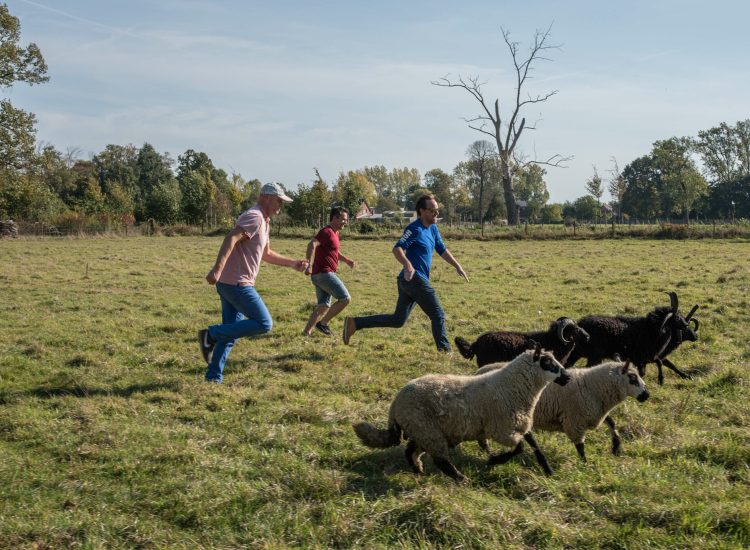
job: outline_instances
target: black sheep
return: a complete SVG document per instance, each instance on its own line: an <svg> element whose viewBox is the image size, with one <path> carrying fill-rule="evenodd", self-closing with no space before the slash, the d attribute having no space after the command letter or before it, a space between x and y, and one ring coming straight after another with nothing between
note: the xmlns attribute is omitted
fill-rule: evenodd
<svg viewBox="0 0 750 550"><path fill-rule="evenodd" d="M608 358L630 361L637 367L641 376L645 375L645 368L648 363L656 363L658 368L658 383L663 384L664 377L661 366L665 365L684 379L690 379L689 375L679 370L666 356L673 351L684 341L697 341L698 320L691 318L699 306L694 306L686 318L678 312L678 299L675 292L670 292L671 307L658 307L644 317L590 315L579 320L577 324L590 334L591 339L575 348L563 364L571 367L579 358L587 358L587 366L598 364ZM694 322L694 329L689 325Z"/></svg>
<svg viewBox="0 0 750 550"><path fill-rule="evenodd" d="M564 364L566 359L575 346L588 341L589 335L571 319L566 317L561 317L552 323L546 332L538 332L524 333L508 331L489 332L482 335L472 344L460 337L455 337L455 343L463 357L470 359L476 356L478 366L481 367L487 364L512 360L527 349L533 349L538 342L544 349L552 352L557 360Z"/></svg>

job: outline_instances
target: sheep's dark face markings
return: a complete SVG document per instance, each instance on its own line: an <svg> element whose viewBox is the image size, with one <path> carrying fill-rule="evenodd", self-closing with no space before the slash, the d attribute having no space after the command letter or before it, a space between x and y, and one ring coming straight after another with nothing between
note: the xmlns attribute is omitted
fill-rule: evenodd
<svg viewBox="0 0 750 550"><path fill-rule="evenodd" d="M540 358L540 365L543 370L557 375L553 382L563 386L570 381L570 376L562 365L550 355L545 355Z"/></svg>
<svg viewBox="0 0 750 550"><path fill-rule="evenodd" d="M625 373L628 379L628 395L636 398L638 402L643 402L649 398L649 394L644 381L635 371L631 366Z"/></svg>

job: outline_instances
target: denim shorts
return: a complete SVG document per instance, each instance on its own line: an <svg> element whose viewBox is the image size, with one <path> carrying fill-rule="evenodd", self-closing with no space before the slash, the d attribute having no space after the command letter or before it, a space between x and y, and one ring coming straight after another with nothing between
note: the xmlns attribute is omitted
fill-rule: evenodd
<svg viewBox="0 0 750 550"><path fill-rule="evenodd" d="M311 281L315 287L317 299L317 306L323 306L330 307L332 302L332 297L338 300L350 299L350 295L344 284L334 272L324 272L311 275Z"/></svg>

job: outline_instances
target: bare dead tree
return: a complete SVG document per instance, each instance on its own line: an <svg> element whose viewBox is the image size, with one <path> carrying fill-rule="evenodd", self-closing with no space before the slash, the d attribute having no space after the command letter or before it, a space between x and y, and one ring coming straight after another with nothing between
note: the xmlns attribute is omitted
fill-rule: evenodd
<svg viewBox="0 0 750 550"><path fill-rule="evenodd" d="M519 43L511 40L509 31L501 28L503 39L508 48L512 58L516 76L514 105L509 118L504 120L500 115L499 99L495 99L493 109L489 106L482 92L482 86L487 83L480 81L478 76L463 77L459 75L454 80L448 75L430 83L437 86L463 89L470 93L481 106L480 114L470 119L464 118L470 128L492 137L495 141L500 161L504 196L508 212L508 221L510 225L517 225L519 221L519 214L513 186L513 175L518 160L514 153L520 138L524 130L536 130L536 124L527 124L526 119L521 113L525 107L544 102L556 94L557 90L535 96L527 94L525 98L521 96L537 62L550 61L545 55L548 50L559 48L549 44L551 25L546 31L535 31L534 42L525 58L519 51ZM556 154L544 160L533 160L528 163L560 167L571 158Z"/></svg>

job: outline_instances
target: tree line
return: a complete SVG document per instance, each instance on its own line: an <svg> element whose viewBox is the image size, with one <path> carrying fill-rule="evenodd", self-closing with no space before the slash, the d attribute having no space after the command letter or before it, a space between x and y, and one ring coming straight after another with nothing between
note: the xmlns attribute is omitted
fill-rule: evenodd
<svg viewBox="0 0 750 550"><path fill-rule="evenodd" d="M336 203L356 213L363 200L380 211L411 210L419 194L434 193L442 208L441 218L449 224L469 221L483 226L487 222L502 223L583 221L670 218L750 218L750 119L701 131L694 137L675 137L655 142L650 152L619 168L616 159L603 178L594 166L592 176L582 184L587 193L574 201L549 203L546 166L555 166L568 159L555 155L544 161L524 161L514 150L523 129L533 129L519 113L523 105L546 101L554 92L523 101L517 99L503 142L498 100L493 109L486 104L477 77L455 82L445 78L435 84L469 91L486 113L468 121L471 127L492 137L494 141L478 140L467 146L465 159L448 171L435 167L422 175L415 167L388 168L379 164L342 172L329 182L314 168L314 177L287 191L295 200L284 210L287 222L315 226L325 224L329 207ZM39 221L61 225L71 218L95 220L100 228L117 228L151 220L162 224L227 225L256 199L262 182L217 168L207 153L189 149L175 158L145 142L142 146L110 144L86 160L75 147L62 152L51 145L36 142L36 115L14 107L8 99L0 100L0 219ZM4 4L0 4L0 89L8 89L17 83L40 84L48 80L45 60L36 44L20 45L20 24ZM519 90L525 81L527 68L546 50L549 31L537 34L531 55L519 64L516 45L504 30L504 36L518 71ZM488 122L493 131L483 130Z"/></svg>

